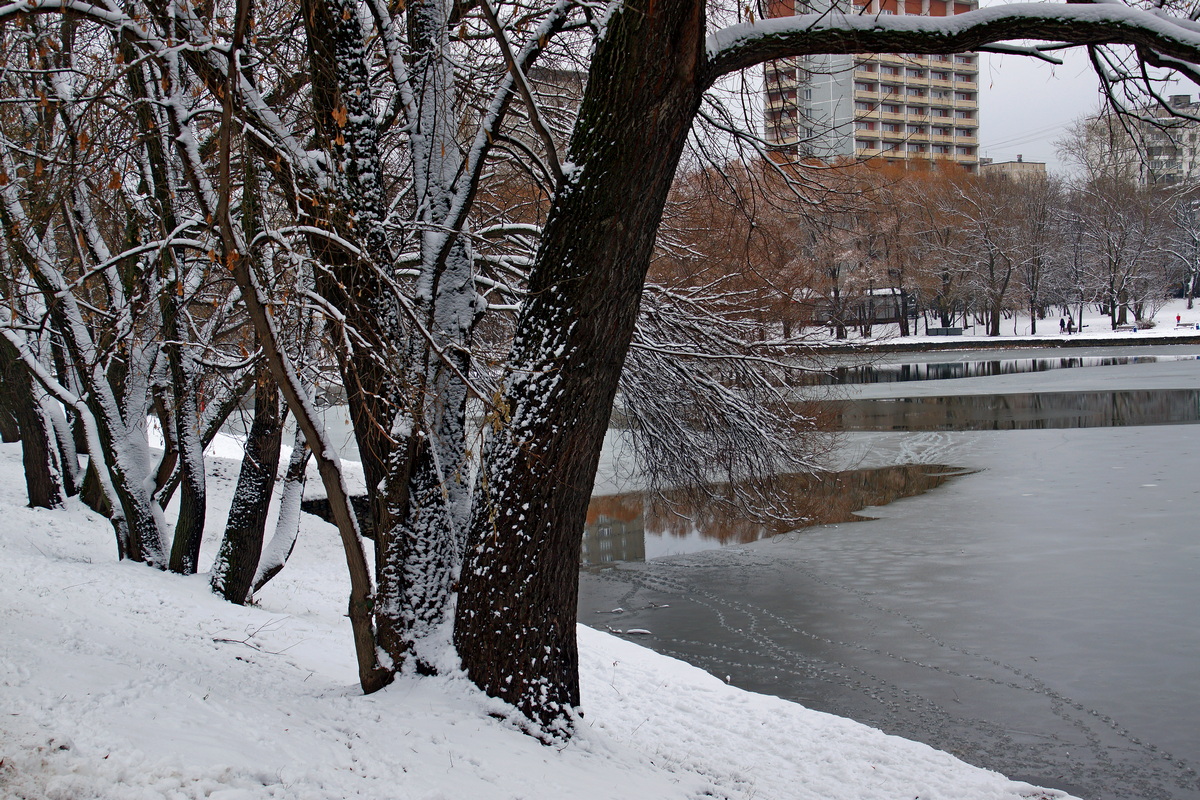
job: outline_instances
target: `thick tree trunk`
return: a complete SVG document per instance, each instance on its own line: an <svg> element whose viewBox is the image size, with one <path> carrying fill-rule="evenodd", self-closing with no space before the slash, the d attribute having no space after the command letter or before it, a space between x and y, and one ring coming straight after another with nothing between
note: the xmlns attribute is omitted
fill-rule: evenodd
<svg viewBox="0 0 1200 800"><path fill-rule="evenodd" d="M258 367L254 414L222 542L212 569L211 584L213 591L232 603L243 604L249 599L262 552L267 518L279 463L283 425L278 388L265 362Z"/></svg>
<svg viewBox="0 0 1200 800"><path fill-rule="evenodd" d="M393 437L400 445L392 450L378 540L379 586L376 620L379 642L397 666L413 658L419 671L434 671L450 646L449 617L470 515L465 411L469 390L464 378L471 374L470 346L479 311L473 256L466 236L453 233L453 215L464 172L464 158L458 143L462 114L449 21L454 8L450 0L429 0L409 6L408 25L415 113L411 114L411 153L417 207L421 215L420 271L413 305L426 336L411 338L406 359L405 396Z"/></svg>
<svg viewBox="0 0 1200 800"><path fill-rule="evenodd" d="M345 340L355 343L336 349L358 448L372 505L372 518L365 527L377 530L376 494L386 477L386 465L393 445L389 430L395 415L396 380L388 362L400 356L405 332L392 291L381 275L390 273L393 263L383 225L386 212L379 148L366 53L356 0L303 0L303 10L312 77L312 95L318 140L339 166L329 202L308 203L303 207L308 223L365 245L366 260L350 254L321 235L309 238L316 257L330 269L317 271L316 289L345 314Z"/></svg>
<svg viewBox="0 0 1200 800"><path fill-rule="evenodd" d="M497 431L489 443L477 489L455 623L455 643L468 676L489 694L510 702L544 730L568 732L579 700L578 661L575 625L580 549L588 502L617 384L634 326L645 275L666 196L703 89L704 5L697 0L632 0L614 11L597 47L568 158L574 170L558 188L530 281L529 299L520 319L505 379L506 391L493 413Z"/></svg>

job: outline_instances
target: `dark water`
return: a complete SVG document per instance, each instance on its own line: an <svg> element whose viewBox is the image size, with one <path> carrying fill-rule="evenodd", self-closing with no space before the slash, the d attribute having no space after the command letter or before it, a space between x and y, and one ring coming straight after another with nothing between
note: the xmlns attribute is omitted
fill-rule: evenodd
<svg viewBox="0 0 1200 800"><path fill-rule="evenodd" d="M836 385L922 381L995 376L1088 367L1159 363L1200 359L1199 355L1130 355L1126 356L1096 356L1012 358L949 362L857 365L838 367L815 381L823 385Z"/></svg>
<svg viewBox="0 0 1200 800"><path fill-rule="evenodd" d="M931 464L911 465L777 476L772 490L778 501L767 512L752 518L721 502L697 503L689 493L650 500L641 492L593 497L583 540L582 560L584 565L637 561L673 552L691 552L738 544L745 544L807 526L868 519L856 513L867 507L887 505L895 500L924 493L963 473L957 468ZM723 487L712 487L717 498L729 491Z"/></svg>
<svg viewBox="0 0 1200 800"><path fill-rule="evenodd" d="M1014 430L1107 427L1200 423L1200 391L1196 390L1056 392L848 400L840 402L840 429L849 431Z"/></svg>
<svg viewBox="0 0 1200 800"><path fill-rule="evenodd" d="M1028 431L1016 434L960 433L1000 448L1004 466L954 479L944 467L907 466L890 476L927 474L941 485L895 494L897 500L931 490L935 493L888 510L889 522L813 527L740 548L771 533L770 527L710 521L701 510L688 512L688 524L655 521L654 511L593 507L595 524L627 515L639 531L663 529L662 538L698 527L725 549L645 561L646 552L591 558L581 577L580 621L599 628L649 630L637 642L692 663L749 690L770 693L930 744L977 765L1090 800L1200 800L1200 533L1200 482L1190 473L1165 468L1155 452L1166 445L1186 463L1200 463L1200 439L1193 435L1150 438L1133 426L1200 423L1200 391L1169 390L1014 394L850 401L841 405L844 428L853 431L912 431L918 437L946 438L942 431ZM975 481L971 504L957 509L934 499L961 485ZM1113 432L1081 433L1067 440L1058 430L1109 427ZM862 472L863 483L888 473ZM882 495L864 505L886 505Z"/></svg>

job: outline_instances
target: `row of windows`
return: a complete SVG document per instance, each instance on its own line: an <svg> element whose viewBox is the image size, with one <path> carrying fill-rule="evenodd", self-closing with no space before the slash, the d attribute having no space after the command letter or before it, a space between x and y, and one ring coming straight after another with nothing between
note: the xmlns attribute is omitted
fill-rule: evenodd
<svg viewBox="0 0 1200 800"><path fill-rule="evenodd" d="M901 150L913 154L923 154L930 153L943 156L975 157L978 149L973 146L955 145L957 146L909 142L902 145L868 139L856 139L856 147L861 150L879 150L890 151Z"/></svg>
<svg viewBox="0 0 1200 800"><path fill-rule="evenodd" d="M976 128L954 128L947 126L930 126L915 124L904 125L899 123L864 121L860 120L855 123L855 129L861 131L872 131L879 130L889 133L905 133L919 135L928 135L949 137L972 138L976 136Z"/></svg>
<svg viewBox="0 0 1200 800"><path fill-rule="evenodd" d="M860 81L855 81L854 90L862 92L877 92L886 96L893 96L897 95L912 98L927 98L944 102L952 100L967 102L974 102L977 96L975 92L967 91L953 91L938 89L927 89L923 87L911 86L903 87L889 84Z"/></svg>
<svg viewBox="0 0 1200 800"><path fill-rule="evenodd" d="M854 107L857 115L871 114L877 111L886 114L901 115L907 113L907 117L925 117L944 118L948 119L952 116L958 119L975 119L975 113L974 109L963 109L953 110L948 108L930 107L922 105L910 105L904 106L893 103L872 103L868 101L856 101Z"/></svg>
<svg viewBox="0 0 1200 800"><path fill-rule="evenodd" d="M896 55L902 58L918 61L926 61L942 64L955 64L967 66L973 66L977 63L975 54L958 54L952 55L936 54L932 55L911 53L901 53Z"/></svg>
<svg viewBox="0 0 1200 800"><path fill-rule="evenodd" d="M917 105L902 106L897 104L875 104L865 101L856 101L855 106L856 115L872 114L877 111L887 114L899 115L904 114L907 107L907 118L922 118L943 119L948 121L952 118L958 120L976 120L976 111L972 109L958 109L952 110L947 108L929 107Z"/></svg>
<svg viewBox="0 0 1200 800"><path fill-rule="evenodd" d="M961 83L974 84L976 80L976 74L960 73L953 73L942 70L927 70L919 68L902 68L897 66L884 64L865 63L857 66L856 71L863 73L873 73L877 72L882 75L899 77L900 76L917 79L929 79L948 82L952 80Z"/></svg>

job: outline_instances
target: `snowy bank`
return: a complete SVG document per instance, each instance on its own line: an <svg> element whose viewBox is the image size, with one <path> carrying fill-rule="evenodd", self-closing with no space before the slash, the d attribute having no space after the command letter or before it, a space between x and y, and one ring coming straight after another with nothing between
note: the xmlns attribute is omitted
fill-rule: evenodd
<svg viewBox="0 0 1200 800"><path fill-rule="evenodd" d="M183 578L116 561L109 523L73 502L66 511L25 509L18 445L0 445L0 504L5 518L0 543L0 797L45 800L208 798L213 800L386 798L702 798L907 798L969 800L1064 797L971 766L923 745L771 697L740 691L693 667L591 629L579 628L585 715L576 740L549 748L520 733L498 704L483 697L461 676L403 679L369 698L357 692L349 626L344 617L345 583L333 529L307 517L294 559L253 608L234 607L209 594L205 575ZM219 528L237 464L213 458L211 526Z"/></svg>

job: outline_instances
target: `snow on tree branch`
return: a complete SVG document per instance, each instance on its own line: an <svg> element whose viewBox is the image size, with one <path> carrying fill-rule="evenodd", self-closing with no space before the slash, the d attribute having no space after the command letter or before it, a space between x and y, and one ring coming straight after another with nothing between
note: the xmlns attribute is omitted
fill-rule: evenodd
<svg viewBox="0 0 1200 800"><path fill-rule="evenodd" d="M722 75L772 59L816 54L912 52L917 53L948 53L976 50L998 43L1020 40L1065 41L1080 45L1125 44L1145 48L1161 58L1193 63L1200 61L1200 26L1189 20L1169 15L1164 11L1145 11L1117 3L1085 4L1045 3L995 6L949 17L851 15L830 13L768 19L726 27L710 36L707 43L708 63L706 77L709 83Z"/></svg>

